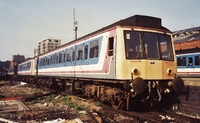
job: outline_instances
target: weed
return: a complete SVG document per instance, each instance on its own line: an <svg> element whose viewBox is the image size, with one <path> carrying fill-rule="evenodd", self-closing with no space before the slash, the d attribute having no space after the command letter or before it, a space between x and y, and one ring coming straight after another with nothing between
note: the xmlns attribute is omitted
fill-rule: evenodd
<svg viewBox="0 0 200 123"><path fill-rule="evenodd" d="M64 105L66 105L70 108L74 108L75 106L75 104L71 102L64 102Z"/></svg>
<svg viewBox="0 0 200 123"><path fill-rule="evenodd" d="M37 102L37 100L33 100L29 103L32 105L36 104Z"/></svg>
<svg viewBox="0 0 200 123"><path fill-rule="evenodd" d="M37 88L33 88L33 89L34 92L38 92L40 90Z"/></svg>
<svg viewBox="0 0 200 123"><path fill-rule="evenodd" d="M83 109L82 107L77 105L77 106L74 107L75 110L79 110L79 111Z"/></svg>
<svg viewBox="0 0 200 123"><path fill-rule="evenodd" d="M53 101L55 99L56 95L55 94L51 94L53 95L47 96L46 101Z"/></svg>
<svg viewBox="0 0 200 123"><path fill-rule="evenodd" d="M96 103L95 101L95 106L100 107L102 106L102 102L101 101L97 101Z"/></svg>
<svg viewBox="0 0 200 123"><path fill-rule="evenodd" d="M75 99L76 101L80 100L80 98L76 97Z"/></svg>
<svg viewBox="0 0 200 123"><path fill-rule="evenodd" d="M195 113L191 113L191 114L188 115L190 116L196 116L196 114Z"/></svg>
<svg viewBox="0 0 200 123"><path fill-rule="evenodd" d="M71 101L71 97L69 96L61 98L62 103L63 102L67 102Z"/></svg>

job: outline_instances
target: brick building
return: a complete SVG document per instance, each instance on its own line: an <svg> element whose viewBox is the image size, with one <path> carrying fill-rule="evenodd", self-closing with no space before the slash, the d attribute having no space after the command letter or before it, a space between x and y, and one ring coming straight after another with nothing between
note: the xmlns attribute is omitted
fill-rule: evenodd
<svg viewBox="0 0 200 123"><path fill-rule="evenodd" d="M10 61L0 61L0 72L2 72L9 68L10 64Z"/></svg>
<svg viewBox="0 0 200 123"><path fill-rule="evenodd" d="M25 56L23 55L18 55L20 54L16 55L13 55L12 60L10 66L12 67L20 63L25 61Z"/></svg>

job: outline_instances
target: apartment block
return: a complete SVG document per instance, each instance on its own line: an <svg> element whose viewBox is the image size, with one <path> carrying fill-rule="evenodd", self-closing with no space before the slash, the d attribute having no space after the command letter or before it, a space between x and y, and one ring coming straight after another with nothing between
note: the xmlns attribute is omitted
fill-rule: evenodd
<svg viewBox="0 0 200 123"><path fill-rule="evenodd" d="M38 43L37 54L38 55L42 54L56 48L60 46L61 46L61 40L59 39L45 38L47 39L44 39Z"/></svg>

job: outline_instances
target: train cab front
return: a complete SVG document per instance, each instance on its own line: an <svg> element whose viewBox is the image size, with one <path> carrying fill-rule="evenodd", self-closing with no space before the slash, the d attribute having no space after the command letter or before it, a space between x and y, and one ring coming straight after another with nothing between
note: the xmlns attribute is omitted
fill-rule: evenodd
<svg viewBox="0 0 200 123"><path fill-rule="evenodd" d="M125 60L121 60L121 65L120 68L124 72L119 74L125 78L131 77L132 81L130 85L131 87L131 91L135 96L140 95L144 96L144 100L151 100L149 99L160 101L162 98L162 94L167 93L177 92L179 93L183 90L184 86L183 80L180 78L176 78L177 66L175 54L173 47L173 43L171 37L171 33L161 32L155 32L136 30L124 30L124 42Z"/></svg>

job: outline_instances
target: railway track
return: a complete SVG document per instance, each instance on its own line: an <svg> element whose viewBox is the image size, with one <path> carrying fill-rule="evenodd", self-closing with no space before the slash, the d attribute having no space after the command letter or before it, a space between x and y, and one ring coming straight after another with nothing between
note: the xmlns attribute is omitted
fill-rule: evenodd
<svg viewBox="0 0 200 123"><path fill-rule="evenodd" d="M20 100L22 97L17 96L17 94L13 92L10 90L9 90L8 86L3 86L5 87L1 88L0 95L3 95L0 98L0 113L6 113L11 112L9 113L16 112L25 111L29 111L30 109ZM6 92L6 96L4 95Z"/></svg>
<svg viewBox="0 0 200 123"><path fill-rule="evenodd" d="M200 119L195 118L183 115L184 114L180 114L168 111L159 111L159 113L161 113L165 115L166 116L175 117L173 118L178 119L182 121L183 122L197 123L199 123L200 121Z"/></svg>
<svg viewBox="0 0 200 123"><path fill-rule="evenodd" d="M200 119L195 119L197 118L190 117L183 115L172 112L166 111L154 111L140 112L128 111L116 110L109 106L105 105L104 105L101 111L97 111L99 115L102 115L107 118L112 119L113 122L120 123L122 122L129 123L135 122L140 123L167 123L171 122L176 123L199 123L200 121Z"/></svg>
<svg viewBox="0 0 200 123"><path fill-rule="evenodd" d="M92 112L90 111L86 111L87 113L91 118L94 123L96 123L98 122L93 114L93 113L97 113L100 118L101 116L102 122L121 123L119 122L128 123L136 122L140 123L144 122L153 123L167 123L171 122L182 123L196 123L200 122L200 119L189 117L179 114L167 111L146 111L141 112L127 111L117 110L112 107L109 105L103 105L103 106L100 111L99 109L98 111L94 110ZM68 92L53 91L49 91L49 93L43 94L35 95L24 97L23 96L23 101L32 100L34 100L40 97L46 96L52 94L63 94L65 93L67 95L78 96L76 95L66 93ZM64 117L64 114L67 112L65 111L60 110L57 112L53 111L44 111L46 112L46 116L42 113L45 117L50 117L49 113L50 114L56 114ZM27 111L29 112L27 107L20 101L18 102L21 106L20 105L20 109L13 111L14 110L9 110L6 112ZM9 95L14 95L16 94L12 92L8 92L10 91L6 86L5 89L2 91L8 91L6 92L11 94ZM84 98L84 96L79 95L78 98L82 98L84 100L88 100ZM59 112L65 112L63 113L57 113Z"/></svg>
<svg viewBox="0 0 200 123"><path fill-rule="evenodd" d="M17 99L3 98L2 100L1 98L0 105L0 113L11 113L25 111L29 111L30 109L21 101Z"/></svg>

